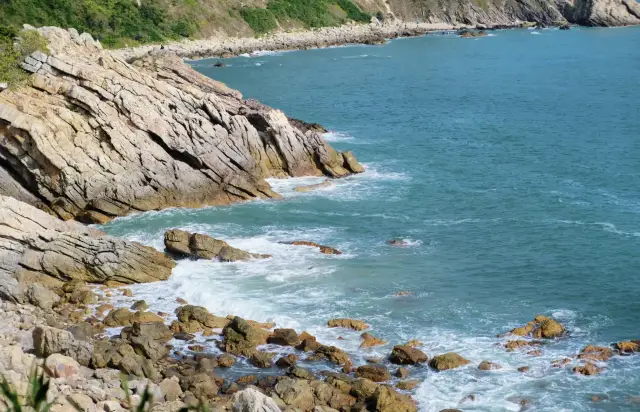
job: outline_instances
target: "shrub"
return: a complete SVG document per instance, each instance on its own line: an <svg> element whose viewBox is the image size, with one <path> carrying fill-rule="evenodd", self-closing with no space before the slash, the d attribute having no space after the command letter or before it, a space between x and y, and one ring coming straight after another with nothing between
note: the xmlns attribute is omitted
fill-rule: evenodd
<svg viewBox="0 0 640 412"><path fill-rule="evenodd" d="M339 6L347 13L347 17L352 20L360 22L369 22L371 19L371 15L367 13L361 11L352 1L348 0L336 0Z"/></svg>
<svg viewBox="0 0 640 412"><path fill-rule="evenodd" d="M241 15L254 32L258 34L263 34L276 29L278 25L275 17L271 10L255 8L245 8L240 11Z"/></svg>
<svg viewBox="0 0 640 412"><path fill-rule="evenodd" d="M27 73L19 66L26 57L36 51L49 52L46 40L39 32L32 30L21 31L16 40L15 36L16 32L12 28L0 27L0 82L6 82L11 88L22 84L28 77Z"/></svg>

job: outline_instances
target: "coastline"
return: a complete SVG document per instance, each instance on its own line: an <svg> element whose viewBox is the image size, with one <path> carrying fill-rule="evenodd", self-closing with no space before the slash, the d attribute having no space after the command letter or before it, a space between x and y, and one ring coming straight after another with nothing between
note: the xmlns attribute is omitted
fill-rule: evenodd
<svg viewBox="0 0 640 412"><path fill-rule="evenodd" d="M239 37L214 37L206 39L183 41L162 45L163 49L174 53L183 58L193 60L209 58L226 58L259 51L270 51L301 50L353 44L383 44L386 40L401 37L415 37L434 32L474 28L479 29L506 28L517 28L522 27L523 22L514 22L510 25L484 26L455 25L444 23L422 23L398 21L381 24L357 24L351 23L337 27L328 27L311 30L273 33L262 37L253 38ZM138 47L124 48L112 52L127 61L132 61L160 48L160 45L146 45Z"/></svg>

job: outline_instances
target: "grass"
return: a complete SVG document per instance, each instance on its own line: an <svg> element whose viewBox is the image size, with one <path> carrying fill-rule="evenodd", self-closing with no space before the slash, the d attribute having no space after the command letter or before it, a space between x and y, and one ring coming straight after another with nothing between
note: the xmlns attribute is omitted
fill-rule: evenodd
<svg viewBox="0 0 640 412"><path fill-rule="evenodd" d="M254 8L245 8L241 10L241 15L254 32L261 34L275 30L279 24L295 21L300 23L304 28L315 28L340 25L349 20L360 22L369 22L372 16L363 12L350 0L270 0L266 9ZM330 11L333 6L337 6L343 11L346 18Z"/></svg>
<svg viewBox="0 0 640 412"><path fill-rule="evenodd" d="M47 45L46 39L36 31L32 30L25 30L19 33L11 27L4 27L0 26L0 82L4 82L8 83L9 87L16 87L24 83L28 79L28 74L20 67L20 63L29 55L36 51L49 52Z"/></svg>
<svg viewBox="0 0 640 412"><path fill-rule="evenodd" d="M49 380L44 377L44 372L34 364L30 373L28 390L26 394L20 395L10 386L5 377L3 377L0 383L0 391L7 405L7 412L21 412L23 411L48 412L53 403L48 403L46 399L50 384ZM24 398L22 402L20 398Z"/></svg>

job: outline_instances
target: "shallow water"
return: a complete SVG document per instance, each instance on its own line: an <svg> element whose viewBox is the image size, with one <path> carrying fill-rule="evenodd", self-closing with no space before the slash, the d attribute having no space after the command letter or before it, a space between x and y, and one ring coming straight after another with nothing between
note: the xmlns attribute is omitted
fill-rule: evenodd
<svg viewBox="0 0 640 412"><path fill-rule="evenodd" d="M104 227L107 232L161 248L163 231L176 227L220 237L239 248L274 255L270 260L248 263L180 262L169 282L135 286L137 297L145 298L157 310L172 311L176 295L205 306L220 316L230 313L314 333L320 340L347 349L359 365L368 356L386 356L393 345L414 338L422 341L429 356L455 350L472 361L469 366L440 374L418 367L410 375L424 381L414 393L423 412L458 407L466 411L518 411L512 397L526 397L535 411L640 411L631 397L640 395L640 356L613 358L599 377L576 376L568 369L551 368L550 361L577 353L585 345L640 338L640 147L637 139L640 128L640 28L617 29L531 30L501 31L480 39L461 39L451 35L395 40L384 46L358 46L233 58L225 69L212 67L216 60L193 62L195 68L295 117L321 123L333 131L326 139L339 150L353 150L368 172L335 182L332 187L311 193L296 193L295 186L322 181L315 178L270 181L283 200L195 210L174 209L117 219ZM540 357L505 351L496 335L531 320L537 314L552 315L567 325L570 336L544 346ZM362 318L372 325L372 333L389 341L388 345L361 352L359 333L325 328L327 319L338 316ZM325 256L310 248L281 245L279 241L306 239L343 249L343 256ZM502 370L479 372L476 364L485 359L502 364ZM399 248L385 244L391 238L407 239L411 246ZM391 296L402 289L412 292L410 297ZM607 398L596 404L589 399L594 393ZM531 371L522 375L516 368L529 364ZM472 393L476 401L458 403Z"/></svg>

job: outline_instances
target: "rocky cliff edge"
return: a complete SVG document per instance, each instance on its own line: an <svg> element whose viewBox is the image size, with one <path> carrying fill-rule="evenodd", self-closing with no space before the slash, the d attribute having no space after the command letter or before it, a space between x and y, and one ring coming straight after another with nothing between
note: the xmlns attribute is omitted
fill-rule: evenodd
<svg viewBox="0 0 640 412"><path fill-rule="evenodd" d="M136 211L156 210L168 207L195 207L224 204L250 199L280 197L269 186L264 178L314 175L338 178L363 170L351 153L338 153L329 146L317 132L295 127L282 112L253 101L243 100L240 93L193 70L175 55L163 52L152 53L130 64L104 49L87 34L79 34L74 30L46 27L38 30L49 40L49 54L37 52L26 58L22 67L32 73L30 86L0 93L0 194L14 197L64 219L75 219L88 222L101 222Z"/></svg>

